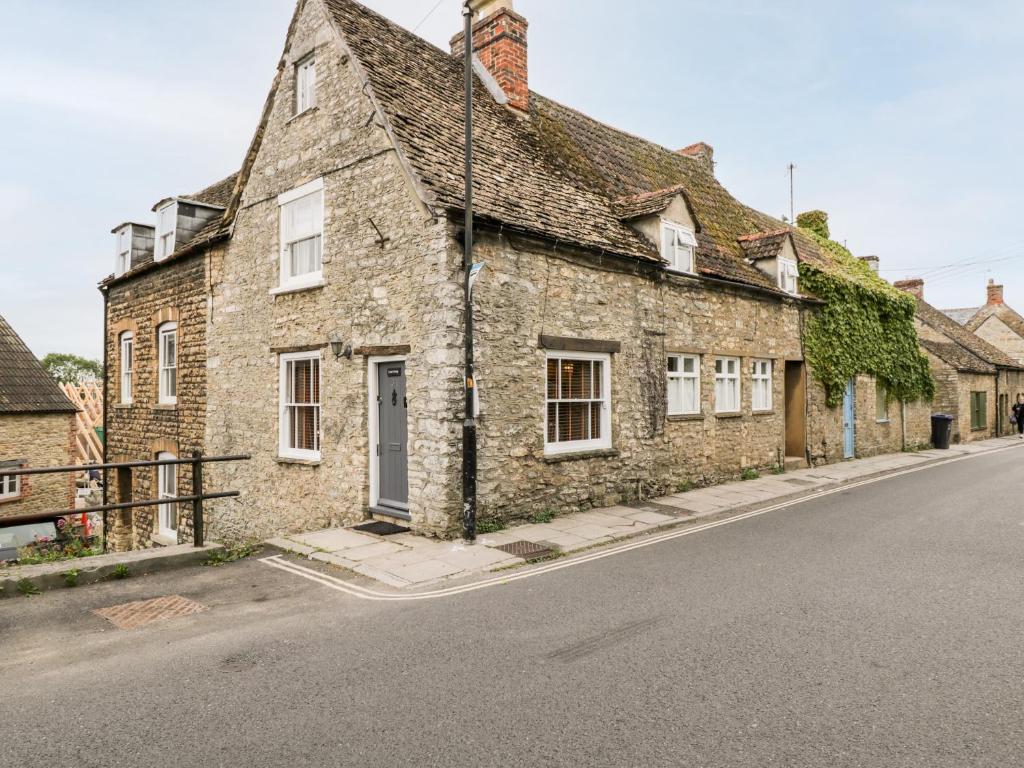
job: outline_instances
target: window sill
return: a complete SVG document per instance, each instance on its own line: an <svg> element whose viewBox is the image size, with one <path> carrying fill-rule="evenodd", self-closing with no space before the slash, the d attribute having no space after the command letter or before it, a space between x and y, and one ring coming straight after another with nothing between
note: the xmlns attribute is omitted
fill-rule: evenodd
<svg viewBox="0 0 1024 768"><path fill-rule="evenodd" d="M20 501L24 499L24 495L19 493L18 495L12 496L8 496L0 497L0 505Z"/></svg>
<svg viewBox="0 0 1024 768"><path fill-rule="evenodd" d="M270 289L269 294L272 296L284 295L323 288L326 284L322 277L307 282L291 284L280 286Z"/></svg>
<svg viewBox="0 0 1024 768"><path fill-rule="evenodd" d="M159 403L152 406L153 410L164 411L175 411L179 408L177 403Z"/></svg>
<svg viewBox="0 0 1024 768"><path fill-rule="evenodd" d="M769 409L765 410L753 410L751 416L770 416L775 415L776 411L773 409Z"/></svg>
<svg viewBox="0 0 1024 768"><path fill-rule="evenodd" d="M292 457L279 455L275 457L275 461L279 464L290 465L295 465L315 467L321 465L321 459L311 459Z"/></svg>
<svg viewBox="0 0 1024 768"><path fill-rule="evenodd" d="M314 105L294 115L286 121L286 125L291 123L303 117L318 112L318 105Z"/></svg>
<svg viewBox="0 0 1024 768"><path fill-rule="evenodd" d="M699 277L695 271L689 271L681 270L674 268L670 266L666 266L666 271L671 275L679 277L687 277L694 278Z"/></svg>
<svg viewBox="0 0 1024 768"><path fill-rule="evenodd" d="M132 408L134 404L132 403L116 403L111 406L115 410L128 410Z"/></svg>
<svg viewBox="0 0 1024 768"><path fill-rule="evenodd" d="M612 448L604 449L587 450L576 452L572 452L549 454L543 457L544 462L550 464L560 463L568 461L572 461L599 458L611 458L618 457L621 453L616 449Z"/></svg>
<svg viewBox="0 0 1024 768"><path fill-rule="evenodd" d="M714 415L716 419L732 419L741 418L743 415L743 413L738 411L739 412L716 412Z"/></svg>
<svg viewBox="0 0 1024 768"><path fill-rule="evenodd" d="M667 414L666 418L670 422L697 421L702 421L706 417L701 413L695 413L691 414Z"/></svg>
<svg viewBox="0 0 1024 768"><path fill-rule="evenodd" d="M161 546L177 546L178 542L177 537L161 533L154 533L151 537L152 542Z"/></svg>
<svg viewBox="0 0 1024 768"><path fill-rule="evenodd" d="M876 423L879 424L887 424L891 423L891 419L887 418L883 418L885 419L876 419Z"/></svg>

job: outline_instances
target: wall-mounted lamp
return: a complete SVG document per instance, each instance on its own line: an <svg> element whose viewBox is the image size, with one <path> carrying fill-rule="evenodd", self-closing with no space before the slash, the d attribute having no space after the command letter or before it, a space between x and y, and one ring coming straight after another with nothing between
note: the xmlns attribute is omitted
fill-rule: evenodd
<svg viewBox="0 0 1024 768"><path fill-rule="evenodd" d="M337 361L343 356L351 360L353 352L351 344L345 344L338 333L333 333L330 339L330 347Z"/></svg>

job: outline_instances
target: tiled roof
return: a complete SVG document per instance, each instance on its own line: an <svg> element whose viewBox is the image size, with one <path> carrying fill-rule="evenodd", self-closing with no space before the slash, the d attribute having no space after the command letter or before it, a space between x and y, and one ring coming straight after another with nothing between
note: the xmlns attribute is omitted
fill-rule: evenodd
<svg viewBox="0 0 1024 768"><path fill-rule="evenodd" d="M969 308L957 308L940 310L953 320L961 325L966 325L979 311L982 307L973 307Z"/></svg>
<svg viewBox="0 0 1024 768"><path fill-rule="evenodd" d="M1024 339L1024 318L1014 310L1004 303L991 305L987 304L979 308L976 314L963 324L971 331L976 331L989 317L996 317L1004 323L1016 334Z"/></svg>
<svg viewBox="0 0 1024 768"><path fill-rule="evenodd" d="M754 260L770 258L776 258L779 254L785 241L790 235L789 228L774 231L740 236L738 240L747 258Z"/></svg>
<svg viewBox="0 0 1024 768"><path fill-rule="evenodd" d="M933 307L922 299L917 299L917 316L920 320L954 341L959 345L988 364L1001 367L1018 369L1022 368L1021 364L1011 358L1000 350L954 321L941 311Z"/></svg>
<svg viewBox="0 0 1024 768"><path fill-rule="evenodd" d="M700 273L778 291L771 278L747 263L737 239L741 235L784 228L786 224L740 204L724 189L701 161L607 126L540 95L531 92L530 118L524 120L496 102L478 80L474 89L475 159L475 201L479 217L558 241L651 262L660 262L657 247L623 221L623 214L637 209L644 194L654 194L645 203L658 206L669 190L682 190L703 230L698 236L697 268ZM386 116L401 149L422 184L440 207L458 212L463 204L463 69L460 61L352 0L324 0ZM798 236L793 237L800 259L820 264L828 261L810 238Z"/></svg>
<svg viewBox="0 0 1024 768"><path fill-rule="evenodd" d="M6 320L0 315L0 413L26 413L77 412L76 408L61 390L57 383L47 372Z"/></svg>
<svg viewBox="0 0 1024 768"><path fill-rule="evenodd" d="M230 230L230 224L225 214L212 220L188 241L159 263L161 265L193 253L207 245L228 235ZM184 199L225 208L230 204L239 173L237 172L193 194L178 196ZM133 277L138 274L148 271L156 265L151 254L149 256L119 277L109 276L103 280L101 284L109 284Z"/></svg>
<svg viewBox="0 0 1024 768"><path fill-rule="evenodd" d="M674 198L681 195L686 200L685 189L681 184L666 189L618 198L612 204L612 210L620 219L626 221L659 213L665 210ZM697 231L700 231L700 223L695 221ZM688 209L690 206L688 200L687 202Z"/></svg>
<svg viewBox="0 0 1024 768"><path fill-rule="evenodd" d="M937 342L921 338L920 344L925 348L947 363L951 365L959 371L983 374L996 374L996 368L965 349L957 343L949 342Z"/></svg>

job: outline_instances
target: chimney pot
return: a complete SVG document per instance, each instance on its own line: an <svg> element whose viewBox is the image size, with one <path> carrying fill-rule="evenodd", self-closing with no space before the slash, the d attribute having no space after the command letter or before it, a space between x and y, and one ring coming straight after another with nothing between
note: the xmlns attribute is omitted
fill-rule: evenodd
<svg viewBox="0 0 1024 768"><path fill-rule="evenodd" d="M894 287L902 291L909 293L922 301L924 298L923 294L924 280L919 278L914 278L894 282Z"/></svg>
<svg viewBox="0 0 1024 768"><path fill-rule="evenodd" d="M998 305L1004 303L1003 294L1003 285L998 285L994 283L994 280L990 278L988 281L987 290L987 303L990 305Z"/></svg>
<svg viewBox="0 0 1024 768"><path fill-rule="evenodd" d="M869 255L867 256L858 257L861 261L865 262L874 273L879 273L880 263L879 257L876 255Z"/></svg>

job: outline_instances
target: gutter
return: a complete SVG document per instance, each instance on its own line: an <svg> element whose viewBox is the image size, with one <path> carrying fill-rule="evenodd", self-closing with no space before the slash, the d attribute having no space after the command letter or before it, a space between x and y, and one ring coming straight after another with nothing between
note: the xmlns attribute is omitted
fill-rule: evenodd
<svg viewBox="0 0 1024 768"><path fill-rule="evenodd" d="M134 268L119 276L110 276L101 281L99 285L101 292L109 287L122 284L137 276L148 273L156 269L185 258L219 242L229 239L231 235L231 228L226 228L200 241L190 243L161 261L151 261Z"/></svg>

